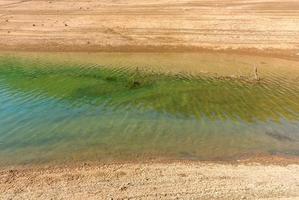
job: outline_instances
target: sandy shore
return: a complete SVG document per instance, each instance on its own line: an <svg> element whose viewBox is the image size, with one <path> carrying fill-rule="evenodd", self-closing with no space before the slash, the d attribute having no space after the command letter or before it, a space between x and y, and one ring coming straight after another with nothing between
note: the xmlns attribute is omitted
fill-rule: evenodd
<svg viewBox="0 0 299 200"><path fill-rule="evenodd" d="M299 54L299 2L295 0L223 0L219 1L209 0L199 0L195 1L187 0L157 0L153 1L143 0L106 0L102 1L90 0L0 0L0 50L7 50L85 51L122 51L165 50L176 51L208 49L233 49L249 51L262 51L277 52L295 55Z"/></svg>
<svg viewBox="0 0 299 200"><path fill-rule="evenodd" d="M0 50L51 51L182 51L219 50L247 52L258 52L299 57L299 0L199 0L195 1L187 0L100 0L0 0ZM181 162L164 163L160 162L149 163L105 164L84 164L77 166L26 167L0 168L0 199L299 199L299 162L271 162L244 162L236 164L223 163Z"/></svg>
<svg viewBox="0 0 299 200"><path fill-rule="evenodd" d="M101 165L91 165L85 164L80 166L9 168L0 170L0 199L299 199L299 164L287 164L283 165L271 164L246 163L236 164L228 164L193 162L174 162L170 163L137 163Z"/></svg>

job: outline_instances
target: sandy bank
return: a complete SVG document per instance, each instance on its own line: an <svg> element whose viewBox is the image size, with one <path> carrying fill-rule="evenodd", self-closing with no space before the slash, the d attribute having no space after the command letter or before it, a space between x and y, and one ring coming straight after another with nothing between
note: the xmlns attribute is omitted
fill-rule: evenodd
<svg viewBox="0 0 299 200"><path fill-rule="evenodd" d="M87 51L149 51L164 50L177 51L209 49L233 49L251 51L266 51L297 55L299 51L299 2L295 0L287 0L282 2L278 0L260 0L256 1L246 0L223 0L219 1L207 0L192 1L188 0L176 0L172 1L162 0L153 1L141 0L111 0L99 1L93 0L89 1L85 0L27 0L23 1L17 0L0 0L0 49L5 50Z"/></svg>
<svg viewBox="0 0 299 200"><path fill-rule="evenodd" d="M154 163L132 164L90 165L86 164L79 166L32 168L28 168L4 169L0 170L0 199L299 199L299 164L275 165L271 164L269 165L254 163L232 164L224 164L193 162L176 162L174 163Z"/></svg>

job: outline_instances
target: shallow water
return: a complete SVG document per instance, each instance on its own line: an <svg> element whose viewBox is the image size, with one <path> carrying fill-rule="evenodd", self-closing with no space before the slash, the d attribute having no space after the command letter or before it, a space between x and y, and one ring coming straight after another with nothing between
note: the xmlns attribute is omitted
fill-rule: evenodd
<svg viewBox="0 0 299 200"><path fill-rule="evenodd" d="M268 154L299 155L299 75L297 62L278 59L235 55L215 54L134 54L101 53L93 54L23 54L1 53L0 58L0 165L84 161L99 161L106 162L118 160L171 159L218 160L236 159L243 155ZM254 65L258 65L260 80L254 80L253 69Z"/></svg>

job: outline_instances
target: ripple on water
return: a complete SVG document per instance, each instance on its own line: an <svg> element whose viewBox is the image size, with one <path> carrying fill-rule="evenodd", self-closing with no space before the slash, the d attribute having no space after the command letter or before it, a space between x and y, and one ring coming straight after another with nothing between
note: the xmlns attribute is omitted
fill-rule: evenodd
<svg viewBox="0 0 299 200"><path fill-rule="evenodd" d="M251 75L243 77L239 76L211 76L206 74L162 72L147 70L142 67L130 67L125 63L114 64L109 67L98 64L77 63L68 61L60 62L49 62L42 59L36 59L2 56L0 62L0 150L1 164L59 161L131 159L163 158L172 159L224 159L236 157L246 154L277 152L282 153L299 152L299 121L299 87L297 82L283 74L273 71L262 76L260 81L253 80Z"/></svg>

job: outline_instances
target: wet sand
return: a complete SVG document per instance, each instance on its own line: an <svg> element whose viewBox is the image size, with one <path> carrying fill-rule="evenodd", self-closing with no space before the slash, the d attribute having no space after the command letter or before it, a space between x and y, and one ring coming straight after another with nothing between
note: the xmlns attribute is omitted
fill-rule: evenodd
<svg viewBox="0 0 299 200"><path fill-rule="evenodd" d="M295 0L280 1L276 0L223 0L219 1L207 0L192 1L188 0L176 0L172 1L162 0L153 1L141 0L107 0L103 1L71 0L0 0L0 50L71 51L196 51L206 49L221 50L232 50L265 53L263 52L299 56L299 2Z"/></svg>
<svg viewBox="0 0 299 200"><path fill-rule="evenodd" d="M273 163L273 159L270 163L244 162L232 164L226 163L185 162L157 163L138 163L116 164L105 165L101 164L85 164L74 166L30 167L8 168L0 170L0 199L299 199L299 165L287 162Z"/></svg>

